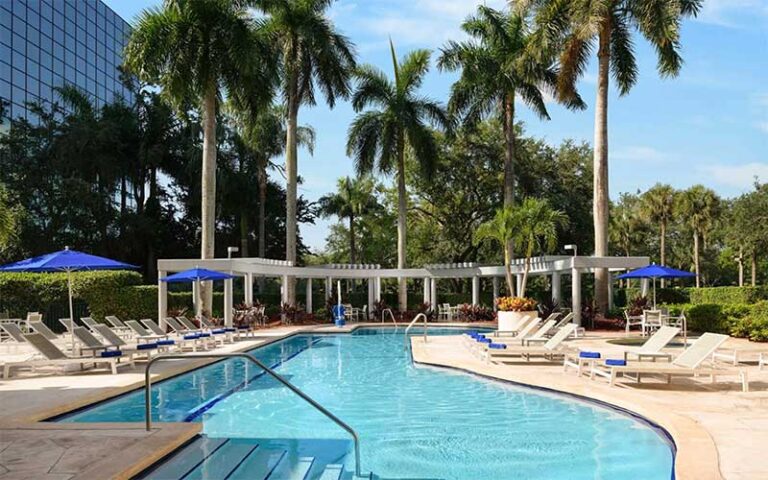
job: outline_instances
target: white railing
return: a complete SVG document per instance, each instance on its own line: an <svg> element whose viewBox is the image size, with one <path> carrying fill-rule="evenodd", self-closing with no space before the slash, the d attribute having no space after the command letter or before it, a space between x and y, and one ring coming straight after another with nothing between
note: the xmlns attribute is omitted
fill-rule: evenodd
<svg viewBox="0 0 768 480"><path fill-rule="evenodd" d="M415 316L406 329L404 335L404 346L407 351L408 345L408 333L415 323L417 323L420 317L423 318L424 326L423 336L425 344L427 341L427 332L428 328L427 321L427 317L424 313L420 313Z"/></svg>
<svg viewBox="0 0 768 480"><path fill-rule="evenodd" d="M382 310L381 315L381 323L384 323L385 319L385 314L389 314L390 317L395 327L397 327L397 323L393 313L391 309L387 308Z"/></svg>

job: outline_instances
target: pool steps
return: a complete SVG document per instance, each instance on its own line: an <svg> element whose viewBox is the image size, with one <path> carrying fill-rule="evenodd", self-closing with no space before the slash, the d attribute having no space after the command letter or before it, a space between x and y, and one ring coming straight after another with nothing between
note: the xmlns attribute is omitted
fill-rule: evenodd
<svg viewBox="0 0 768 480"><path fill-rule="evenodd" d="M373 476L355 477L352 471L347 471L341 463L346 455L329 457L327 448L320 447L314 456L306 455L307 451L312 451L305 443L301 450L284 443L269 440L247 439L213 438L201 436L191 442L157 467L140 478L147 480L332 480L370 480Z"/></svg>

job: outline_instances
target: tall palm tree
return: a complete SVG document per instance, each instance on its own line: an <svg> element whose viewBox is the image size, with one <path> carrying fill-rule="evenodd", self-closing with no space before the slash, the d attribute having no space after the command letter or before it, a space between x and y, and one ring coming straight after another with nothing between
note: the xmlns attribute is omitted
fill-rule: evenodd
<svg viewBox="0 0 768 480"><path fill-rule="evenodd" d="M524 18L520 15L500 11L484 6L479 6L476 15L468 18L462 25L462 29L471 39L463 42L450 41L442 49L437 65L442 70L455 71L461 69L460 79L452 85L448 113L461 115L466 125L472 126L492 114L500 114L505 138L504 161L504 206L514 205L515 191L515 98L519 97L538 117L550 120L545 101L545 93L554 92L557 79L557 71L554 67L553 56L544 54L534 43L534 38L529 32ZM585 104L576 92L563 103L571 109L585 108Z"/></svg>
<svg viewBox="0 0 768 480"><path fill-rule="evenodd" d="M515 290L510 269L511 259L510 250L506 247L517 238L518 232L519 217L516 210L508 206L497 210L493 218L479 226L474 233L474 241L476 244L486 240L494 240L500 244L503 250L505 277L509 295L512 295Z"/></svg>
<svg viewBox="0 0 768 480"><path fill-rule="evenodd" d="M178 110L182 111L193 105L200 108L203 124L201 242L201 259L212 258L214 253L216 190L216 115L222 92L226 92L229 99L243 108L255 112L271 100L277 72L275 51L247 9L245 2L226 0L165 0L162 8L143 10L125 50L126 68L144 81L161 86L163 93ZM204 291L202 309L210 311L211 291Z"/></svg>
<svg viewBox="0 0 768 480"><path fill-rule="evenodd" d="M355 227L357 218L375 209L378 204L374 195L375 184L370 177L358 177L353 179L348 176L337 180L337 192L323 196L319 199L320 213L325 216L335 215L342 219L347 218L349 222L349 235L350 263L354 265L357 261L356 250L356 234Z"/></svg>
<svg viewBox="0 0 768 480"><path fill-rule="evenodd" d="M287 110L286 153L285 169L287 178L286 193L286 260L296 263L298 160L297 156L298 134L298 116L301 105L316 105L316 89L320 90L328 105L333 108L338 98L347 98L350 92L350 81L355 62L354 49L349 39L338 32L326 12L334 0L283 0L270 3L267 9L270 17L267 21L267 29L275 34L281 58L283 96ZM286 286L286 301L290 304L295 304L295 281L290 277Z"/></svg>
<svg viewBox="0 0 768 480"><path fill-rule="evenodd" d="M564 212L552 208L547 200L529 197L524 199L522 203L516 210L517 220L516 224L515 243L519 244L525 256L523 278L518 296L524 297L526 289L528 276L530 269L531 258L536 251L544 252L553 250L557 246L558 230L568 225L568 217Z"/></svg>
<svg viewBox="0 0 768 480"><path fill-rule="evenodd" d="M520 0L515 3L522 10L536 5L536 23L542 27L547 42L562 45L559 56L560 72L557 85L558 98L570 98L575 91L576 84L586 71L593 48L597 46L598 71L595 103L593 209L596 257L608 255L609 192L608 178L608 98L609 76L613 76L621 95L627 95L639 77L632 36L634 29L651 43L657 53L659 74L665 77L677 76L683 63L679 53L681 22L683 18L694 16L700 11L703 0L604 0L600 1ZM598 309L606 312L608 305L608 285L609 277L607 269L598 269L595 273L595 296Z"/></svg>
<svg viewBox="0 0 768 480"><path fill-rule="evenodd" d="M696 276L696 288L701 287L699 245L700 239L706 236L708 232L712 229L720 213L720 199L714 191L701 185L695 185L680 193L680 209L683 214L687 224L691 228L693 236L693 257Z"/></svg>
<svg viewBox="0 0 768 480"><path fill-rule="evenodd" d="M666 266L666 244L667 228L674 216L677 192L671 185L657 183L641 195L640 202L640 207L641 213L649 224L659 224L659 235L660 263ZM661 283L662 289L666 283L662 278Z"/></svg>
<svg viewBox="0 0 768 480"><path fill-rule="evenodd" d="M418 163L422 174L427 177L432 175L438 156L438 148L435 136L429 124L447 129L450 125L448 117L442 106L433 100L419 95L418 91L429 68L430 51L426 50L415 50L405 55L399 63L391 40L390 49L393 64L394 80L389 80L382 71L371 65L361 66L356 73L358 84L352 98L354 111L359 112L370 106L375 108L359 114L354 120L348 132L347 153L355 160L357 171L361 174L369 173L376 169L384 174L395 173L397 182L398 202L398 270L406 267L406 223L407 197L405 181L406 149L410 150ZM399 309L405 312L407 305L406 278L399 278Z"/></svg>

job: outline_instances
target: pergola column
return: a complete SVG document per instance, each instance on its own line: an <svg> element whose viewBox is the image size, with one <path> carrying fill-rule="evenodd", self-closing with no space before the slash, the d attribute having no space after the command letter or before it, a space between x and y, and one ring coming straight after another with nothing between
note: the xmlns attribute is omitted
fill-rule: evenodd
<svg viewBox="0 0 768 480"><path fill-rule="evenodd" d="M381 301L381 284L382 280L380 277L376 277L375 280L375 292L374 294L376 303Z"/></svg>
<svg viewBox="0 0 768 480"><path fill-rule="evenodd" d="M516 277L516 291L518 296L521 296L522 285L523 281L523 275L521 274L517 274Z"/></svg>
<svg viewBox="0 0 768 480"><path fill-rule="evenodd" d="M326 300L332 296L332 278L330 277L326 277L325 280L325 294Z"/></svg>
<svg viewBox="0 0 768 480"><path fill-rule="evenodd" d="M165 320L167 316L167 283L159 279L163 278L167 276L167 271L158 271L158 321L161 328L166 329Z"/></svg>
<svg viewBox="0 0 768 480"><path fill-rule="evenodd" d="M608 310L613 309L614 305L614 295L613 280L614 282L609 270L608 289Z"/></svg>
<svg viewBox="0 0 768 480"><path fill-rule="evenodd" d="M201 287L201 282L195 281L192 285L193 299L195 316L200 316L202 308Z"/></svg>
<svg viewBox="0 0 768 480"><path fill-rule="evenodd" d="M577 326L581 326L581 307L582 303L581 296L581 272L576 268L572 268L571 272L572 278L572 313L574 314L573 321Z"/></svg>
<svg viewBox="0 0 768 480"><path fill-rule="evenodd" d="M253 273L246 273L244 279L244 303L248 305L253 305L253 284L254 280L253 277Z"/></svg>
<svg viewBox="0 0 768 480"><path fill-rule="evenodd" d="M427 304L431 304L431 295L430 278L428 277L424 277L423 282L423 303Z"/></svg>
<svg viewBox="0 0 768 480"><path fill-rule="evenodd" d="M283 275L281 279L281 303L287 303L288 301L288 286L289 278L287 275Z"/></svg>
<svg viewBox="0 0 768 480"><path fill-rule="evenodd" d="M497 304L497 300L499 296L499 278L497 277L492 277L493 297L493 308L495 312L498 309Z"/></svg>
<svg viewBox="0 0 768 480"><path fill-rule="evenodd" d="M231 328L233 323L233 280L232 278L224 280L224 323L226 328Z"/></svg>
<svg viewBox="0 0 768 480"><path fill-rule="evenodd" d="M306 313L313 313L312 285L312 278L306 278Z"/></svg>
<svg viewBox="0 0 768 480"><path fill-rule="evenodd" d="M641 279L641 296L644 297L648 297L649 289L649 279L645 278Z"/></svg>
<svg viewBox="0 0 768 480"><path fill-rule="evenodd" d="M375 299L376 295L376 277L372 277L368 279L368 303L367 301L368 308L366 321L370 320L371 314L374 308Z"/></svg>
<svg viewBox="0 0 768 480"><path fill-rule="evenodd" d="M437 289L437 278L432 277L430 281L430 291L431 289L430 296L431 302L435 308L438 304Z"/></svg>
<svg viewBox="0 0 768 480"><path fill-rule="evenodd" d="M476 306L480 304L480 277L475 275L472 279L472 304Z"/></svg>
<svg viewBox="0 0 768 480"><path fill-rule="evenodd" d="M553 304L558 305L561 300L561 290L562 286L561 281L561 274L558 272L554 272L551 278L552 300Z"/></svg>

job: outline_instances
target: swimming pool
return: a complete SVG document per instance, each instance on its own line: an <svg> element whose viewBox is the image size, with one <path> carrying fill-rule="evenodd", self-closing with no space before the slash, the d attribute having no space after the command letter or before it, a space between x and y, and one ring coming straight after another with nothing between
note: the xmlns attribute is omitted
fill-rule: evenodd
<svg viewBox="0 0 768 480"><path fill-rule="evenodd" d="M364 469L384 478L435 479L567 479L608 478L670 479L674 458L672 445L658 430L632 416L596 404L528 388L487 380L463 373L414 365L404 345L403 329L359 329L349 335L298 335L250 352L355 428L361 439L361 456ZM256 438L277 442L294 439L299 442L335 441L349 450L347 434L275 381L238 361L230 359L157 384L153 388L153 416L156 421L201 421L206 437L246 440ZM144 421L143 392L137 391L58 420L67 422ZM430 335L457 334L457 330L430 330ZM349 454L342 460L351 471L352 459Z"/></svg>

